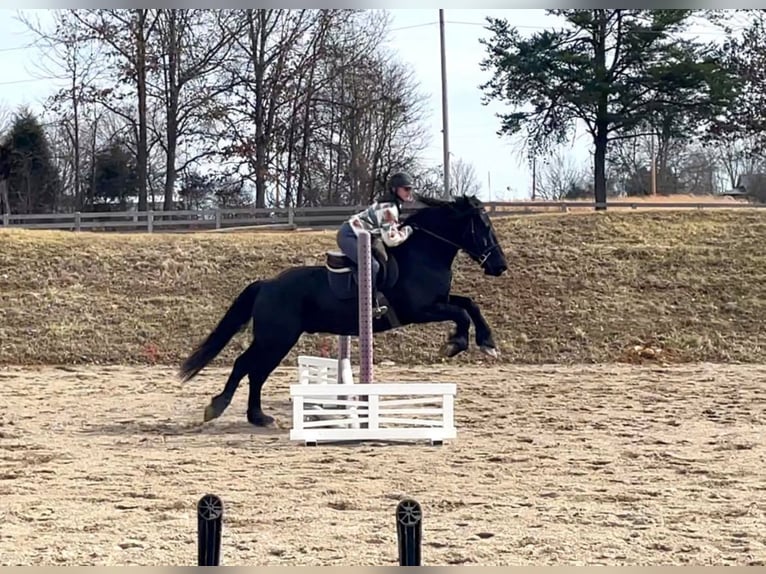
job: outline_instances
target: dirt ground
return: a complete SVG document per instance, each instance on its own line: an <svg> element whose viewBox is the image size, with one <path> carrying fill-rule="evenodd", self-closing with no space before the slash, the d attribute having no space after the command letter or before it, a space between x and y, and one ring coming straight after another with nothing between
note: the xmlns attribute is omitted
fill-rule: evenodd
<svg viewBox="0 0 766 574"><path fill-rule="evenodd" d="M199 421L210 396L220 391L227 371L212 369L183 387L170 368L114 367L0 368L0 501L0 565L194 565L196 561L196 501L208 491L219 495L226 502L222 558L224 565L396 565L395 505L402 496L414 496L424 507L424 565L609 564L766 565L765 502L766 367L699 364L681 366L465 367L426 366L416 369L376 366L386 380L458 382L457 441L436 448L426 444L370 444L308 447L288 441L290 418L288 389L296 369L281 368L266 387L267 411L277 416L280 429L254 430L245 421L246 385L223 417L204 426Z"/></svg>

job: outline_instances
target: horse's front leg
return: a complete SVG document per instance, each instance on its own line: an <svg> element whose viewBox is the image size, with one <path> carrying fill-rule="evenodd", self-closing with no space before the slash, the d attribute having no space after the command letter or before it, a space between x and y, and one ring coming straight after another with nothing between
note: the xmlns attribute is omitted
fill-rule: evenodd
<svg viewBox="0 0 766 574"><path fill-rule="evenodd" d="M491 328L483 316L479 307L470 297L458 295L449 295L448 299L448 303L456 306L466 311L473 322L475 327L475 335L476 343L482 352L494 358L498 358L498 355Z"/></svg>
<svg viewBox="0 0 766 574"><path fill-rule="evenodd" d="M465 351L468 347L469 330L471 323L470 317L465 310L457 306L442 302L438 302L426 308L419 310L414 317L413 323L423 323L451 321L455 323L455 330L448 339L446 344L442 349L442 354L447 357L453 357L459 353Z"/></svg>

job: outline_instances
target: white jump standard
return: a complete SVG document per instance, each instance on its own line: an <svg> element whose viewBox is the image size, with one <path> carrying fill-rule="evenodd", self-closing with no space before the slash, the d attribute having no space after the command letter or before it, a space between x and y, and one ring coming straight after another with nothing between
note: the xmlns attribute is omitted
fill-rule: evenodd
<svg viewBox="0 0 766 574"><path fill-rule="evenodd" d="M334 359L301 355L299 359L299 382L290 386L292 406L292 424L290 440L303 442L307 445L316 445L321 442L361 441L366 440L428 440L434 445L457 437L454 422L454 401L456 394L456 383L373 383L373 352L371 235L363 230L359 235L358 250L359 353L360 357L359 384L353 381L350 359L350 337L340 336L338 358Z"/></svg>

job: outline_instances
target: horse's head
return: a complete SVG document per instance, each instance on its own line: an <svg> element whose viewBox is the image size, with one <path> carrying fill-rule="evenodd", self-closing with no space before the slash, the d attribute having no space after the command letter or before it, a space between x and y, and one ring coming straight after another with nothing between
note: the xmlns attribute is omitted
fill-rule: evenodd
<svg viewBox="0 0 766 574"><path fill-rule="evenodd" d="M484 269L485 275L500 276L507 270L507 261L492 224L481 201L474 196L459 196L451 202L432 198L418 198L427 207L408 218L408 223L457 247L465 252Z"/></svg>

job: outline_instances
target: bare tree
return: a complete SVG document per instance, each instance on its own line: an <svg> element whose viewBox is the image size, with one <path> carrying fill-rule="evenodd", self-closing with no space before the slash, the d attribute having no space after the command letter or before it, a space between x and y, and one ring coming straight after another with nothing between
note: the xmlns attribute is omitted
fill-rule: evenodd
<svg viewBox="0 0 766 574"><path fill-rule="evenodd" d="M617 184L621 192L626 195L648 195L652 193L652 168L655 169L656 190L658 194L712 194L719 186L717 181L720 177L720 168L733 170L735 158L731 155L728 168L723 158L726 150L718 147L705 147L691 139L661 135L639 135L614 142L609 158L610 179Z"/></svg>
<svg viewBox="0 0 766 574"><path fill-rule="evenodd" d="M255 183L255 203L257 207L265 207L267 184L275 179L270 167L274 157L277 134L284 126L278 121L280 108L288 104L287 89L296 73L291 56L294 51L301 49L301 42L316 22L316 11L283 9L255 10L236 11L238 17L230 24L244 29L244 34L235 35L235 48L225 68L229 75L231 88L225 104L226 112L219 118L224 125L226 145L225 150L229 159L237 159L236 172L245 168L244 176Z"/></svg>
<svg viewBox="0 0 766 574"><path fill-rule="evenodd" d="M2 213L11 213L8 189L8 179L10 178L11 162L11 149L0 144L0 204L2 207ZM12 113L3 105L0 109L0 143L11 126L12 120Z"/></svg>
<svg viewBox="0 0 766 574"><path fill-rule="evenodd" d="M473 165L461 158L455 158L450 164L450 181L452 185L451 194L456 196L465 195L478 195L480 191L481 187Z"/></svg>
<svg viewBox="0 0 766 574"><path fill-rule="evenodd" d="M215 153L211 146L203 145L186 156L182 165L178 163L178 143L194 144L203 143L210 130L204 128L218 95L226 92L230 87L217 73L227 60L235 38L242 33L231 11L192 9L188 10L166 9L159 11L157 31L151 44L152 58L158 62L149 75L147 82L149 96L155 99L158 110L164 111L161 133L154 134L164 152L164 210L172 210L177 173L184 171L186 167ZM158 127L155 121L153 127Z"/></svg>
<svg viewBox="0 0 766 574"><path fill-rule="evenodd" d="M560 200L571 195L579 195L578 191L588 185L589 169L587 165L578 165L572 156L566 153L560 145L537 164L537 195L544 200Z"/></svg>
<svg viewBox="0 0 766 574"><path fill-rule="evenodd" d="M11 209L8 190L8 180L10 179L11 171L11 149L0 143L0 204L2 204L4 214L11 214ZM5 132L5 128L0 132L0 136Z"/></svg>
<svg viewBox="0 0 766 574"><path fill-rule="evenodd" d="M677 170L678 188L684 193L699 195L713 195L718 189L718 163L713 151L698 145L693 146L687 146L679 156L679 162L673 167Z"/></svg>
<svg viewBox="0 0 766 574"><path fill-rule="evenodd" d="M89 9L70 11L79 24L92 34L102 45L112 67L112 79L117 82L113 87L105 88L98 93L100 103L126 119L135 129L136 153L138 176L138 208L140 212L147 209L147 188L149 151L148 136L147 78L151 62L147 49L158 24L159 10L135 9ZM135 106L124 106L124 100L135 95Z"/></svg>
<svg viewBox="0 0 766 574"><path fill-rule="evenodd" d="M9 109L5 105L0 105L0 135L4 134L10 127L12 123L12 119L13 115Z"/></svg>
<svg viewBox="0 0 766 574"><path fill-rule="evenodd" d="M423 122L428 112L427 104L411 71L400 64L389 54L379 50L360 59L351 69L346 68L337 74L334 62L328 61L329 72L334 79L315 97L313 128L314 141L313 166L309 178L325 182L314 187L319 193L314 196L327 202L359 204L367 202L382 190L392 172L414 167L426 141ZM343 61L344 52L334 54Z"/></svg>
<svg viewBox="0 0 766 574"><path fill-rule="evenodd" d="M766 159L759 153L752 150L757 150L759 144L756 140L762 136L759 135L747 135L740 137L720 138L706 145L716 159L719 173L719 179L723 180L722 185L731 189L736 188L741 175L758 173L766 169Z"/></svg>
<svg viewBox="0 0 766 574"><path fill-rule="evenodd" d="M53 130L51 143L62 174L65 188L73 197L72 203L74 208L80 210L84 204L82 179L83 165L83 136L85 117L89 112L88 108L93 105L95 85L98 78L105 73L100 61L103 56L100 43L95 41L91 32L79 26L73 10L55 10L53 15L51 28L43 26L38 18L22 13L19 18L37 37L38 44L45 47L43 61L38 64L45 77L64 77L69 85L55 93L46 100L46 116L52 116L51 124Z"/></svg>
<svg viewBox="0 0 766 574"><path fill-rule="evenodd" d="M95 156L116 145L136 156L139 209L145 209L156 193L163 196L165 210L173 207L179 175L208 172L212 181L221 181L219 201L239 203L254 189L256 206L366 202L381 190L393 170L419 170L419 155L427 143L423 122L430 110L413 73L380 45L389 21L385 12L354 10L135 10L61 10L58 28L47 32L61 52L59 64L72 79L71 86L58 95L57 106L50 106L51 133L60 162L60 171L81 193L77 205L92 204L93 197L82 195L95 188ZM75 68L66 68L68 53L79 53Z"/></svg>

